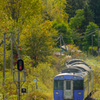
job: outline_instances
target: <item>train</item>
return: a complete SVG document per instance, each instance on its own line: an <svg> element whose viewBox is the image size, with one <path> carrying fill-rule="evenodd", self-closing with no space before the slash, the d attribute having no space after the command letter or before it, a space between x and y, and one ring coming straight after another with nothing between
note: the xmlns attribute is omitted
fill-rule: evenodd
<svg viewBox="0 0 100 100"><path fill-rule="evenodd" d="M94 81L94 76L93 71L90 66L83 61L79 59L73 59L68 62L66 62L66 68L62 70L60 74L56 75L54 78L54 86L53 90L54 100L87 100L87 98L91 95L93 91Z"/></svg>

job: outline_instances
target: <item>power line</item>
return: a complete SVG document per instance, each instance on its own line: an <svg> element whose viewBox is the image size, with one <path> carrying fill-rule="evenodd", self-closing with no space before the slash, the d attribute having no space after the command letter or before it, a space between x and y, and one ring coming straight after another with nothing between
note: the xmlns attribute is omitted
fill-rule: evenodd
<svg viewBox="0 0 100 100"><path fill-rule="evenodd" d="M83 36L81 36L77 38L72 38L73 40L80 39L88 36L94 33L95 32L98 31L99 28L94 31L92 30L92 31L85 32L80 34L84 34L85 33L86 35ZM69 39L70 37L63 37L64 39ZM89 34L86 34L86 33L89 33ZM91 33L90 32L91 32Z"/></svg>
<svg viewBox="0 0 100 100"><path fill-rule="evenodd" d="M74 38L74 40L79 39L90 36L91 35L95 32L99 30L97 28L96 30L90 33L85 35L78 38Z"/></svg>
<svg viewBox="0 0 100 100"><path fill-rule="evenodd" d="M79 34L83 34L86 33L84 34L92 32L95 30L90 30L92 31L83 32ZM81 30L80 28L79 30Z"/></svg>

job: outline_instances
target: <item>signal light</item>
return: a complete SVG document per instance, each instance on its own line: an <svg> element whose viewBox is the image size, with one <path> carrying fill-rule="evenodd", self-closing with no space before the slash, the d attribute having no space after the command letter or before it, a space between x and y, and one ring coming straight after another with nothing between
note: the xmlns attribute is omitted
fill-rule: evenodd
<svg viewBox="0 0 100 100"><path fill-rule="evenodd" d="M26 93L26 88L22 88L21 91L22 93Z"/></svg>
<svg viewBox="0 0 100 100"><path fill-rule="evenodd" d="M22 66L20 66L19 69L22 69Z"/></svg>
<svg viewBox="0 0 100 100"><path fill-rule="evenodd" d="M22 59L19 59L17 62L17 68L20 72L21 71L24 69L24 63Z"/></svg>

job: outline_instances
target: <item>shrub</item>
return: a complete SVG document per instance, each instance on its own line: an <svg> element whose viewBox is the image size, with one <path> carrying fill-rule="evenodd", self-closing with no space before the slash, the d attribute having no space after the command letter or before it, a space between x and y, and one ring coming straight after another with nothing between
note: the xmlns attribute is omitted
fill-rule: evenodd
<svg viewBox="0 0 100 100"><path fill-rule="evenodd" d="M47 95L41 92L33 92L33 94L32 92L26 100L48 100L49 98Z"/></svg>

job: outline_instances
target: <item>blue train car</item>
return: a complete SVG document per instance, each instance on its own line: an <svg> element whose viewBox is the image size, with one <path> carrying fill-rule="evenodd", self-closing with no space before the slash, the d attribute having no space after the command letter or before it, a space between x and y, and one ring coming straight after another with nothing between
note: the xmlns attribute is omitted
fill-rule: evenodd
<svg viewBox="0 0 100 100"><path fill-rule="evenodd" d="M57 74L59 75L55 76L54 81L54 90L53 92L54 96L54 100L83 100L89 96L92 92L93 88L93 72L91 68L85 64L80 63L80 64L70 65L69 68L63 70L61 74Z"/></svg>

